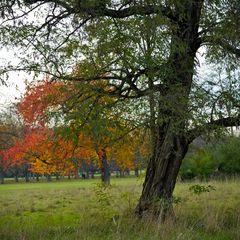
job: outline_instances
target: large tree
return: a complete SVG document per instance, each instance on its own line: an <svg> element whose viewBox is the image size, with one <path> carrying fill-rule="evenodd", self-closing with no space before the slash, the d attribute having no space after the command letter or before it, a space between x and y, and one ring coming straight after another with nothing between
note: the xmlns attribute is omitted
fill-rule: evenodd
<svg viewBox="0 0 240 240"><path fill-rule="evenodd" d="M132 99L134 104L138 101L144 101L142 112L146 112L150 117L149 125L152 135L152 154L149 160L147 171L142 193L136 211L138 216L152 215L162 222L171 210L172 195L181 163L193 139L209 130L214 130L218 126L231 126L240 124L239 111L239 80L235 81L234 88L223 90L231 95L219 91L219 80L212 79L209 83L197 77L198 53L201 48L206 58L212 62L225 66L227 70L226 75L232 76L233 71L237 74L238 61L240 54L240 35L239 26L240 6L238 0L189 0L127 1L123 0L119 1L103 0L85 1L71 0L67 1L55 0L13 0L1 2L2 15L5 19L2 25L2 43L20 44L28 56L22 54L21 66L11 68L47 72L57 79L89 83L103 79L107 82L107 86L95 89L97 94L112 96L121 100ZM231 114L224 112L221 106L225 95L232 108ZM75 71L68 71L69 67L75 67ZM4 72L10 71L7 67Z"/></svg>

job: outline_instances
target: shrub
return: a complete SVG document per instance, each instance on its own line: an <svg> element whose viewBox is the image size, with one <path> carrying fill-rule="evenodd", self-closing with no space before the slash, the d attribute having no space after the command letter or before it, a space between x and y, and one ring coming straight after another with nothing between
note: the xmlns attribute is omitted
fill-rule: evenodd
<svg viewBox="0 0 240 240"><path fill-rule="evenodd" d="M225 139L223 143L218 146L217 150L218 170L223 173L225 173L231 175L236 174L240 174L240 138L238 137L229 137Z"/></svg>
<svg viewBox="0 0 240 240"><path fill-rule="evenodd" d="M191 179L195 177L208 177L217 173L221 173L229 175L240 174L240 137L226 137L220 141L214 143L209 143L203 147L196 149L192 148L189 153L184 160L180 170L180 174L183 179Z"/></svg>
<svg viewBox="0 0 240 240"><path fill-rule="evenodd" d="M206 148L202 148L194 151L188 155L186 157L183 162L180 172L181 177L184 179L190 179L196 177L208 177L214 172L217 167L217 163L214 158L211 150Z"/></svg>

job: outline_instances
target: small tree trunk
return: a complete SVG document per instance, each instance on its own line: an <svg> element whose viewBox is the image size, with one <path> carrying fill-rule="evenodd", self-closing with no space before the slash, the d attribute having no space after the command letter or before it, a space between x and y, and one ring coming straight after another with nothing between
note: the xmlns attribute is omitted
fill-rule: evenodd
<svg viewBox="0 0 240 240"><path fill-rule="evenodd" d="M125 171L121 169L120 172L120 178L123 178L125 176L124 172Z"/></svg>
<svg viewBox="0 0 240 240"><path fill-rule="evenodd" d="M19 182L18 175L16 173L15 178L15 182Z"/></svg>
<svg viewBox="0 0 240 240"><path fill-rule="evenodd" d="M26 182L30 182L30 172L28 171L29 167L29 165L28 164L24 164L24 169L23 170L25 181Z"/></svg>
<svg viewBox="0 0 240 240"><path fill-rule="evenodd" d="M46 177L48 182L52 181L51 175L49 174L47 174Z"/></svg>
<svg viewBox="0 0 240 240"><path fill-rule="evenodd" d="M135 172L135 176L138 177L139 175L139 170L137 166L134 170Z"/></svg>
<svg viewBox="0 0 240 240"><path fill-rule="evenodd" d="M104 149L100 149L102 150L98 150L97 153L100 161L101 173L101 178L103 183L109 185L110 183L110 171L109 167L110 168L108 163L107 160L106 150Z"/></svg>
<svg viewBox="0 0 240 240"><path fill-rule="evenodd" d="M26 182L30 182L29 177L28 171L26 174L25 172L25 180Z"/></svg>
<svg viewBox="0 0 240 240"><path fill-rule="evenodd" d="M37 172L36 177L36 181L39 181L39 174Z"/></svg>
<svg viewBox="0 0 240 240"><path fill-rule="evenodd" d="M4 176L3 171L0 171L0 184L4 184Z"/></svg>
<svg viewBox="0 0 240 240"><path fill-rule="evenodd" d="M188 147L188 143L185 138L173 134L169 134L165 139L161 146L150 160L147 170L146 175L145 181L143 186L143 190L138 204L136 208L136 213L140 218L145 216L154 218L161 222L165 221L168 216L172 216L173 211L172 206L172 196L180 166L183 159L187 151Z"/></svg>

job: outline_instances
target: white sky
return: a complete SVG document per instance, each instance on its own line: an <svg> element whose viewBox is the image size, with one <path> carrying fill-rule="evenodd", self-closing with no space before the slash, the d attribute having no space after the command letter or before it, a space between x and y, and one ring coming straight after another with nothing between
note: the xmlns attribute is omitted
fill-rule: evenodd
<svg viewBox="0 0 240 240"><path fill-rule="evenodd" d="M32 76L29 76L28 74L21 72L11 72L8 79L6 79L7 86L6 86L1 83L0 84L0 108L4 108L8 106L11 102L16 102L21 96L25 91L25 83L26 79L30 81L31 81ZM14 57L14 53L13 51L9 51L6 49L2 49L0 52L0 67L5 65L11 61L11 62L16 64L18 60Z"/></svg>
<svg viewBox="0 0 240 240"><path fill-rule="evenodd" d="M14 101L16 101L17 98L20 98L21 94L23 94L25 90L25 86L24 81L27 77L27 75L23 73L14 73L10 74L9 78L7 81L8 86L5 86L1 85L0 88L0 101L1 105L7 102L8 103Z"/></svg>

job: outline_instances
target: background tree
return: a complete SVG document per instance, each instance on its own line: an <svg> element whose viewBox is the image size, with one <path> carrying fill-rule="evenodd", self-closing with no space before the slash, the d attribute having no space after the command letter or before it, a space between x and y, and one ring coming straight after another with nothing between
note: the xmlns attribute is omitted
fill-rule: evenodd
<svg viewBox="0 0 240 240"><path fill-rule="evenodd" d="M33 86L29 87L24 97L18 105L19 111L25 122L32 127L37 126L45 126L49 123L52 124L55 119L55 130L57 134L61 134L62 138L68 141L78 149L79 146L87 152L91 152L95 151L99 159L98 164L102 174L102 181L108 184L110 180L109 157L111 152L110 149L119 147L114 143L125 138L128 134L136 126L129 126L121 115L122 112L120 108L116 106L115 100L106 96L101 96L95 92L105 84L104 81L91 82L90 86L85 84L75 84L53 83L46 80ZM126 163L129 159L124 158L122 162ZM84 157L85 161L89 162L89 158ZM113 104L115 108L113 110Z"/></svg>
<svg viewBox="0 0 240 240"><path fill-rule="evenodd" d="M2 110L0 118L0 179L1 183L4 183L4 176L6 172L12 169L12 163L10 159L6 159L4 158L4 154L5 150L11 147L15 144L17 140L23 133L24 129L21 122L18 121L16 113L16 107L12 105Z"/></svg>
<svg viewBox="0 0 240 240"><path fill-rule="evenodd" d="M113 145L111 154L116 163L116 164L120 170L120 176L124 176L124 171L135 170L135 175L139 177L139 169L144 169L144 163L148 162L146 160L149 156L151 151L151 147L149 145L149 137L145 130L143 128L140 128L136 129L130 133L124 138L119 141L115 144Z"/></svg>

